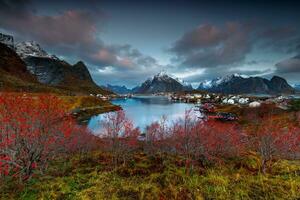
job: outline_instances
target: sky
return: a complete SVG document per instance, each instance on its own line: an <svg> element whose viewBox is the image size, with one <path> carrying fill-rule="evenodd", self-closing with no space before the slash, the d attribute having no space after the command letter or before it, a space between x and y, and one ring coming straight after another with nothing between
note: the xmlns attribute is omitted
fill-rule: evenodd
<svg viewBox="0 0 300 200"><path fill-rule="evenodd" d="M95 82L101 85L111 84L118 85L124 85L131 88L141 83L148 78L162 71L197 86L201 81L235 73L246 75L270 78L275 75L281 76L287 79L290 84L300 83L300 11L300 2L287 0L283 1L235 1L231 0L223 1L201 1L175 0L171 1L159 0L146 1L102 0L54 0L50 1L30 0L0 0L0 32L14 35L16 42L35 40L48 52L54 54L72 64L80 60L85 62Z"/></svg>

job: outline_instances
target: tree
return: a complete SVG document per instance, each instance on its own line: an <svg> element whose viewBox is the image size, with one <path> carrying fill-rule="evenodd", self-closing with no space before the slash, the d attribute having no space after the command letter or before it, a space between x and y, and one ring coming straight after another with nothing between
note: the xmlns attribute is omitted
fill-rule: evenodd
<svg viewBox="0 0 300 200"><path fill-rule="evenodd" d="M144 145L144 149L148 154L153 155L158 152L159 145L158 144L160 136L159 138L159 136L160 124L157 122L153 122L153 123L146 127L145 140Z"/></svg>
<svg viewBox="0 0 300 200"><path fill-rule="evenodd" d="M198 145L197 152L198 156L206 159L207 160L211 160L220 161L227 158L234 157L238 156L244 149L244 145L243 140L244 136L243 132L236 123L225 123L213 120L211 121L207 121L203 123L198 123L195 134L197 135L196 140L200 145Z"/></svg>
<svg viewBox="0 0 300 200"><path fill-rule="evenodd" d="M183 119L181 119L174 124L172 128L173 132L173 143L174 141L176 151L180 154L183 155L186 160L185 165L186 163L186 168L193 167L193 163L191 166L192 161L196 160L195 159L195 151L197 147L198 144L196 143L195 132L196 125L198 122L195 117L195 116L192 115L192 110L186 110Z"/></svg>
<svg viewBox="0 0 300 200"><path fill-rule="evenodd" d="M265 174L272 160L278 158L288 159L291 158L295 158L295 156L299 156L300 140L300 132L299 128L295 126L291 123L286 122L279 118L279 120L274 117L270 117L262 120L261 123L251 126L248 130L248 144L249 148L259 153L261 160L261 171Z"/></svg>
<svg viewBox="0 0 300 200"><path fill-rule="evenodd" d="M146 127L146 132L145 149L147 153L153 154L157 153L162 154L160 153L166 152L170 150L170 140L171 136L170 133L170 129L167 125L167 120L166 116L162 116L161 120L157 122L153 122L153 123Z"/></svg>
<svg viewBox="0 0 300 200"><path fill-rule="evenodd" d="M0 96L0 173L7 175L9 174L23 179L27 179L31 177L35 169L39 169L42 171L46 168L48 161L62 153L66 152L67 144L70 144L70 140L74 131L77 131L77 126L74 120L67 114L63 103L58 97L51 95L45 95L31 96L7 93L2 93Z"/></svg>
<svg viewBox="0 0 300 200"><path fill-rule="evenodd" d="M100 122L101 130L98 135L106 142L108 150L112 153L113 157L113 162L116 167L121 161L125 164L132 151L137 148L138 142L138 137L140 133L139 129L135 128L132 123L125 115L124 111L120 110L120 111L109 113L105 115L103 120Z"/></svg>
<svg viewBox="0 0 300 200"><path fill-rule="evenodd" d="M174 124L172 128L171 128L173 136L172 137L172 143L178 154L182 155L186 159L186 168L192 168L195 162L200 162L204 166L208 162L219 162L227 158L238 156L243 149L244 146L243 141L243 135L241 130L236 124L232 123L225 123L213 120L209 121L205 121L199 120L193 116L192 112L189 110L187 110L183 119Z"/></svg>

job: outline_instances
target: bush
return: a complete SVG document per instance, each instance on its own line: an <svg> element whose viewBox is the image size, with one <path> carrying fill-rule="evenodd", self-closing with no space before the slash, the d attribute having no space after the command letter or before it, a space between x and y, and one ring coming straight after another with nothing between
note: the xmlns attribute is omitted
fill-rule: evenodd
<svg viewBox="0 0 300 200"><path fill-rule="evenodd" d="M67 113L64 105L58 97L50 95L31 96L6 93L0 94L0 176L13 176L25 180L30 178L36 170L44 171L48 164L48 162L59 155L73 151L78 148L79 141L84 142L89 135L83 128L79 127L76 123Z"/></svg>

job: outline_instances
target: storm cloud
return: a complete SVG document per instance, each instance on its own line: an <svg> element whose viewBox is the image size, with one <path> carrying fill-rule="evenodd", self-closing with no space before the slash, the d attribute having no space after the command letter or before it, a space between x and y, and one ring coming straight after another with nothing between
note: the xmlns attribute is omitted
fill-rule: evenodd
<svg viewBox="0 0 300 200"><path fill-rule="evenodd" d="M280 26L266 25L262 23L251 22L247 23L231 22L227 22L223 25L203 24L185 33L177 40L173 44L169 51L174 55L172 61L177 67L177 71L182 68L201 72L188 78L192 81L207 79L219 76L226 75L233 73L239 73L252 76L269 75L276 73L280 75L284 75L290 71L300 71L298 57L291 58L278 63L274 66L270 60L275 58L265 58L259 55L262 54L271 55L276 53L285 56L296 51L299 47L299 31L293 27L287 26ZM256 60L252 58L256 56Z"/></svg>
<svg viewBox="0 0 300 200"><path fill-rule="evenodd" d="M286 59L276 64L276 72L281 73L299 73L300 75L300 55L294 57L287 59Z"/></svg>
<svg viewBox="0 0 300 200"><path fill-rule="evenodd" d="M34 6L30 1L20 0L14 1L0 0L0 20L1 28L12 32L21 39L28 39L38 41L43 46L64 57L71 57L82 60L90 64L91 71L95 71L99 68L98 72L105 74L107 67L113 68L116 73L120 71L130 74L133 71L138 71L158 66L157 60L150 56L145 55L128 44L121 45L107 44L100 38L106 18L105 14L100 9L88 9L90 10L80 9L76 10L72 8L51 15L39 14L35 11ZM96 72L96 76L102 74Z"/></svg>
<svg viewBox="0 0 300 200"><path fill-rule="evenodd" d="M191 67L201 67L205 68L216 67L220 65L226 65L235 63L244 60L246 54L250 51L252 46L251 39L251 31L244 25L238 23L230 22L224 25L223 27L219 27L211 24L206 24L202 25L191 31L184 34L180 39L176 41L174 45L170 50L171 52L175 53L177 57L175 60L178 60L182 62L181 64Z"/></svg>
<svg viewBox="0 0 300 200"><path fill-rule="evenodd" d="M300 15L298 10L299 4L295 1L276 2L272 1L263 2L257 1L245 2L241 3L234 1L215 2L211 1L188 1L174 0L171 5L169 1L131 1L105 0L101 1L93 0L86 1L56 0L49 1L29 0L0 0L0 30L5 33L14 35L17 41L32 40L36 41L47 51L71 63L83 60L88 66L95 81L100 84L120 84L130 86L136 85L154 74L164 70L173 75L191 82L199 82L203 80L235 73L267 76L280 75L296 83L299 72L299 59L296 55L300 55L300 27L298 21Z"/></svg>

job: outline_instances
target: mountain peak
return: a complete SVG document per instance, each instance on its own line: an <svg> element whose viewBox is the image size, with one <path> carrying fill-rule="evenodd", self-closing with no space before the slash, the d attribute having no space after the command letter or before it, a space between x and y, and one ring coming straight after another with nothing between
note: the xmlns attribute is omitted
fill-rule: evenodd
<svg viewBox="0 0 300 200"><path fill-rule="evenodd" d="M166 73L165 71L161 71L161 72L157 74L151 79L151 78L146 80L141 86L137 87L133 90L136 93L146 94L163 92L174 92L185 91L189 91L193 89L191 85L184 82L176 78L173 78Z"/></svg>
<svg viewBox="0 0 300 200"><path fill-rule="evenodd" d="M74 65L84 65L85 67L85 63L83 61L79 61Z"/></svg>
<svg viewBox="0 0 300 200"><path fill-rule="evenodd" d="M165 70L160 71L157 75L154 76L158 77L169 76Z"/></svg>
<svg viewBox="0 0 300 200"><path fill-rule="evenodd" d="M271 79L272 82L272 80L275 81L277 80L284 81L286 82L287 81L283 78L275 75L275 77L274 75Z"/></svg>
<svg viewBox="0 0 300 200"><path fill-rule="evenodd" d="M152 80L159 79L171 79L171 75L170 77L166 72L167 71L162 71L157 74L153 76Z"/></svg>
<svg viewBox="0 0 300 200"><path fill-rule="evenodd" d="M59 59L54 55L51 55L49 54L43 49L41 47L37 42L33 41L24 41L26 42L21 42L16 44L15 49L16 47L16 52L21 58L25 58L30 56L33 57L42 57L49 58L57 60Z"/></svg>

